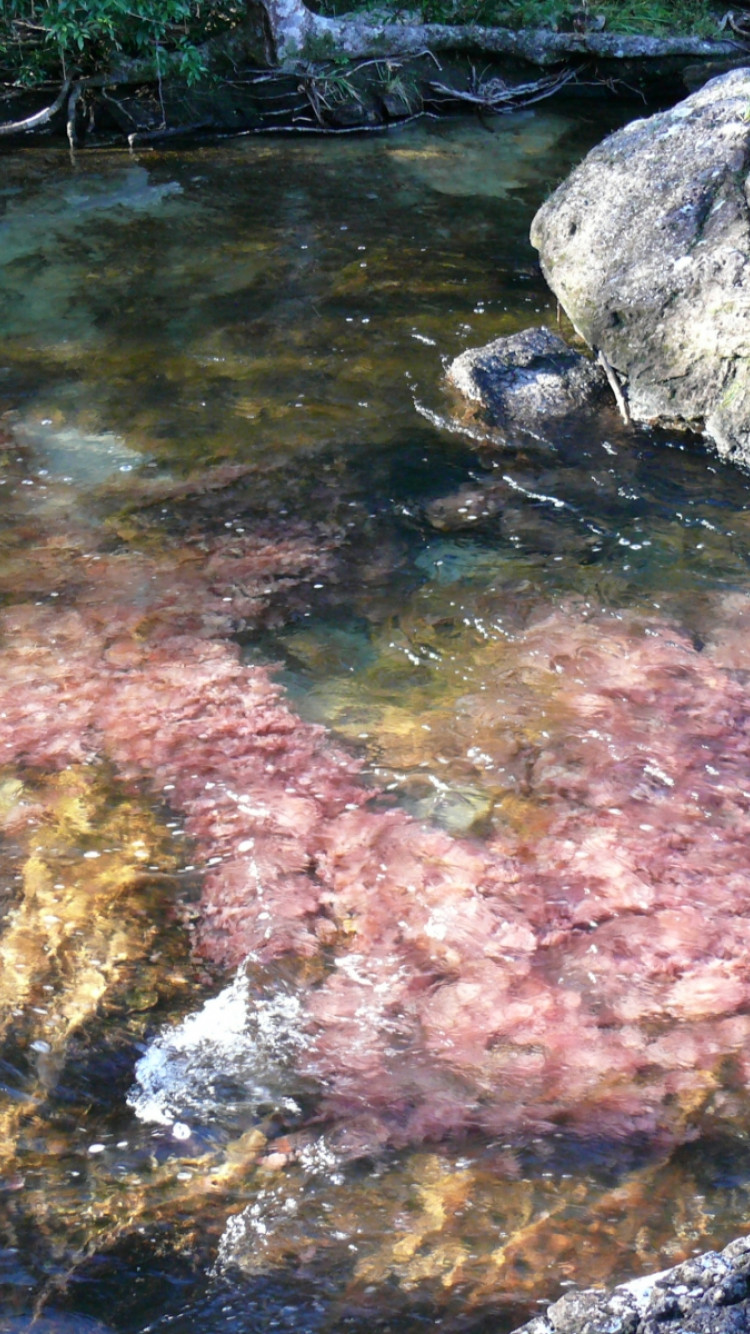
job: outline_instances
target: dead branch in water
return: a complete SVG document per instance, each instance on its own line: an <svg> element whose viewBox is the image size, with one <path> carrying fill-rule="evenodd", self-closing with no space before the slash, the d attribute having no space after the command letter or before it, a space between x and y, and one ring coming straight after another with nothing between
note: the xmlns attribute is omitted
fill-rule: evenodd
<svg viewBox="0 0 750 1334"><path fill-rule="evenodd" d="M483 81L475 81L470 89L464 90L434 81L427 84L430 91L439 94L447 100L475 107L479 110L495 112L515 110L527 106L551 96L575 78L577 72L573 69L567 69L560 74L544 77L525 84L509 85L499 78L493 78Z"/></svg>
<svg viewBox="0 0 750 1334"><path fill-rule="evenodd" d="M248 9L261 16L271 68L243 70L242 77L227 82L244 86L276 80L306 81L310 86L303 89L310 107L310 118L321 132L354 132L352 108L359 99L356 84L350 96L344 83L370 65L391 71L404 59L428 58L441 70L437 52L467 53L471 56L512 57L535 65L543 77L512 88L498 78L488 78L465 89L437 80L430 85L420 80L421 98L437 108L451 105L473 107L479 112L499 113L549 97L575 78L573 67L594 59L652 61L669 57L719 59L747 49L735 17L716 38L633 36L596 30L559 33L540 28L513 30L480 25L419 22L406 15L379 16L372 12L346 14L333 18L312 11L303 0L248 0ZM71 74L52 104L23 119L0 122L0 136L22 135L44 129L57 118L73 149L77 146L77 128L84 138L83 124L77 125L76 109L85 98L92 124L98 102L107 108L125 138L135 136L134 142L157 142L172 127L187 135L205 126L186 110L187 126L166 126L159 50L155 59L118 57L115 65L93 74ZM258 60L241 41L230 49L223 37L218 41L211 38L199 49L207 62L229 59L236 73L248 54L252 67ZM144 116L118 100L117 88L137 90L156 88L162 116ZM359 124L362 130L377 128L364 113ZM405 119L380 108L386 123ZM216 123L216 133L226 133L232 126ZM262 129L265 119L263 106L257 109ZM344 116L351 122L345 125L330 124Z"/></svg>
<svg viewBox="0 0 750 1334"><path fill-rule="evenodd" d="M597 355L597 361L604 371L611 388L624 423L628 425L632 423L627 403L617 374L603 351L599 349Z"/></svg>
<svg viewBox="0 0 750 1334"><path fill-rule="evenodd" d="M76 126L76 120L78 103L82 95L82 89L80 83L75 83L72 88L68 99L67 112L66 131L71 153L73 153L78 145Z"/></svg>
<svg viewBox="0 0 750 1334"><path fill-rule="evenodd" d="M47 107L25 119L0 124L0 136L6 136L32 132L51 122L57 114L61 112L69 96L72 81L68 78L63 85L55 101Z"/></svg>

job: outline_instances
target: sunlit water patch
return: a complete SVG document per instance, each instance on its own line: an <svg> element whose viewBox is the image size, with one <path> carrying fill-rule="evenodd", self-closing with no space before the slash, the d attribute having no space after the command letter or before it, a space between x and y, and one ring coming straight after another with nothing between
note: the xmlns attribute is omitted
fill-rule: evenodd
<svg viewBox="0 0 750 1334"><path fill-rule="evenodd" d="M501 447L443 384L444 363L462 349L556 316L525 237L535 205L605 127L598 105L587 118L553 110L336 142L242 141L180 155L15 153L5 156L0 229L1 772L0 1286L14 1331L40 1312L42 1329L196 1330L505 1328L562 1287L654 1269L742 1230L748 1211L747 822L748 481L687 440L625 432L613 416L603 431Z"/></svg>
<svg viewBox="0 0 750 1334"><path fill-rule="evenodd" d="M390 161L398 163L405 178L412 174L418 183L417 200L424 187L446 195L476 199L485 197L501 199L511 196L524 186L534 184L560 142L569 135L569 119L551 112L540 117L532 112L517 113L500 133L495 125L486 125L487 140L476 135L476 127L471 121L443 126L425 125L414 130L405 142L395 137L386 144Z"/></svg>

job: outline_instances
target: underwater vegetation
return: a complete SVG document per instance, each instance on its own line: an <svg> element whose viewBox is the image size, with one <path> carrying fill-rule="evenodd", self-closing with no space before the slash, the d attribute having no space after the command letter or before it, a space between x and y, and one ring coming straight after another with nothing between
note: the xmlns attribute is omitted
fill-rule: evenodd
<svg viewBox="0 0 750 1334"><path fill-rule="evenodd" d="M459 699L458 744L481 735L482 750L472 761L506 796L486 838L457 837L386 805L360 776L360 761L292 711L266 667L244 663L231 637L242 626L262 624L272 602L335 564L336 532L160 532L131 545L97 542L68 524L53 527L25 569L34 600L15 598L0 614L0 760L33 773L106 763L159 796L179 818L204 881L194 934L198 953L226 971L250 957L261 966L286 955L308 963L298 982L303 1041L295 1062L298 1075L320 1089L319 1113L337 1120L365 1116L376 1143L400 1146L478 1129L522 1138L555 1128L682 1139L702 1114L733 1108L747 1078L750 984L744 923L750 892L745 850L750 822L748 700L738 621L747 611L739 594L713 600L713 624L700 648L659 612L603 612L576 598L541 608L492 644L483 686ZM45 592L45 559L65 548L65 585Z"/></svg>
<svg viewBox="0 0 750 1334"><path fill-rule="evenodd" d="M378 1108L397 1143L472 1127L521 1137L558 1128L682 1137L698 1113L733 1101L721 1072L731 1056L730 1085L743 1088L747 1037L748 966L743 923L749 886L743 850L747 834L747 702L744 683L720 666L722 628L701 653L669 623L631 613L605 615L575 604L548 610L505 645L502 665L527 694L525 716L517 703L517 729L493 755L493 710L509 720L501 684L473 700L486 764L515 772L519 807L512 828L496 828L487 842L471 842L421 825L399 812L348 811L326 829L321 866L332 887L331 907L348 934L347 949L330 980L315 988L308 1002L313 1026L305 1065L324 1082L326 1103L337 1112ZM344 1071L336 1066L342 1048L348 1053Z"/></svg>
<svg viewBox="0 0 750 1334"><path fill-rule="evenodd" d="M170 1222L170 1246L213 1255L217 1273L253 1274L289 1263L346 1273L343 1293L366 1305L368 1289L394 1281L406 1295L437 1287L477 1306L498 1301L498 1285L533 1300L552 1254L566 1273L606 1278L622 1247L649 1261L664 1254L663 1201L674 1192L674 1147L747 1124L750 978L745 922L750 907L746 594L707 591L700 605L700 635L654 605L608 608L581 594L519 595L524 558L500 557L486 577L480 625L447 614L461 583L437 574L415 596L412 616L371 626L360 678L386 684L356 702L356 683L342 692L341 742L297 713L271 669L242 651L237 641L276 626L300 652L315 635L284 629L315 586L346 584L346 532L339 524L223 518L244 470L226 466L198 478L137 480L126 506L113 482L106 522L87 525L51 480L47 485L44 538L29 547L29 506L8 462L8 519L0 587L0 806L7 871L0 950L14 1093L3 1113L0 1164L9 1209L8 1244L32 1222L55 1259L75 1268L134 1232ZM93 1025L114 1012L130 1064L119 1071L121 1128L90 1143L84 1115L70 1150L71 1053L84 1049ZM527 1165L539 1143L622 1144L623 1180ZM443 786L430 823L396 804L387 778L399 766ZM677 1259L711 1230L712 1207L690 1200L669 1242ZM139 1151L122 1165L115 1136L137 1114ZM209 969L216 995L197 1011L189 997ZM182 921L183 955L160 926L165 910ZM184 1018L153 1033L166 1006Z"/></svg>

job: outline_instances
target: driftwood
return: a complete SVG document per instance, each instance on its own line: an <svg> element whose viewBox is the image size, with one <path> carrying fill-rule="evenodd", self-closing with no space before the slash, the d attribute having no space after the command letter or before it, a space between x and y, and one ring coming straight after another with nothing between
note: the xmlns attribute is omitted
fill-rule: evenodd
<svg viewBox="0 0 750 1334"><path fill-rule="evenodd" d="M76 120L78 104L83 92L82 86L78 82L73 85L67 102L66 123L66 132L71 151L72 153L77 146L77 139Z"/></svg>
<svg viewBox="0 0 750 1334"><path fill-rule="evenodd" d="M115 70L82 77L74 72L65 79L55 100L49 105L23 119L0 122L0 136L20 136L36 132L49 126L59 117L63 124L72 150L77 146L76 118L79 103L88 90L96 90L106 96L106 90L122 85L147 84L156 80L152 61L122 61Z"/></svg>
<svg viewBox="0 0 750 1334"><path fill-rule="evenodd" d="M287 133L296 135L303 134L312 134L316 136L336 136L369 133L381 133L388 130L389 126L387 122L383 123L348 126L325 126L297 123L281 126L259 127L238 132L240 137L261 134ZM404 125L422 119L440 119L435 113L421 111L403 118L398 125Z"/></svg>
<svg viewBox="0 0 750 1334"><path fill-rule="evenodd" d="M170 128L165 126L151 130L134 130L127 135L128 146L132 148L142 145L209 133L218 131L215 120L208 119L202 121Z"/></svg>
<svg viewBox="0 0 750 1334"><path fill-rule="evenodd" d="M345 67L334 61L299 61L293 70L286 68L248 70L241 86L263 90L257 108L260 124L231 129L211 115L168 126L163 113L150 121L143 118L142 103L131 96L136 89L156 80L133 77L97 75L68 82L53 106L25 121L16 121L7 126L7 134L22 134L51 123L56 115L65 128L72 153L79 147L80 105L87 100L90 121L93 117L92 93L97 95L131 148L207 133L212 135L286 132L351 133L380 130L395 122L403 124L446 108L450 105L469 106L490 114L519 109L554 94L575 78L576 71L568 68L514 85L499 78L472 79L467 90L435 80L420 79L420 92L405 100L401 109L386 108L376 81L371 90L356 79L366 68L387 66L390 73L399 70L402 61L377 57L355 61ZM422 49L411 59L424 58L440 69L440 62L432 52ZM271 91L275 83L280 92Z"/></svg>
<svg viewBox="0 0 750 1334"><path fill-rule="evenodd" d="M604 371L616 401L621 416L625 425L629 425L631 421L630 414L621 384L614 369L602 349L597 351L597 361Z"/></svg>
<svg viewBox="0 0 750 1334"><path fill-rule="evenodd" d="M472 106L481 111L492 112L512 111L530 105L553 95L575 78L576 70L566 69L559 74L548 76L523 84L509 85L499 78L477 81L468 89L464 90L435 81L429 81L428 89L445 101Z"/></svg>
<svg viewBox="0 0 750 1334"><path fill-rule="evenodd" d="M746 13L736 14L734 10L730 10L725 13L718 26L721 31L725 31L728 28L746 41L750 40L750 16Z"/></svg>
<svg viewBox="0 0 750 1334"><path fill-rule="evenodd" d="M66 80L54 102L50 105L36 113L24 119L0 124L0 136L17 135L34 131L49 124L63 109L68 99L72 81Z"/></svg>

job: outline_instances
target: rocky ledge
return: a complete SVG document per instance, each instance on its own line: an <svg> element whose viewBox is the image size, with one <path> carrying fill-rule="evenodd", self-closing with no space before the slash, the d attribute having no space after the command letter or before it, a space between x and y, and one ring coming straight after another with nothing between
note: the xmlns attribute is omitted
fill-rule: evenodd
<svg viewBox="0 0 750 1334"><path fill-rule="evenodd" d="M616 1287L610 1295L593 1290L571 1292L552 1305L544 1315L535 1317L514 1334L743 1334L750 1329L750 1237L734 1241L721 1252L709 1252L668 1270Z"/></svg>
<svg viewBox="0 0 750 1334"><path fill-rule="evenodd" d="M713 80L671 110L629 124L595 148L536 214L531 233L545 277L579 333L622 381L632 420L702 431L722 455L750 467L750 68L740 68Z"/></svg>

